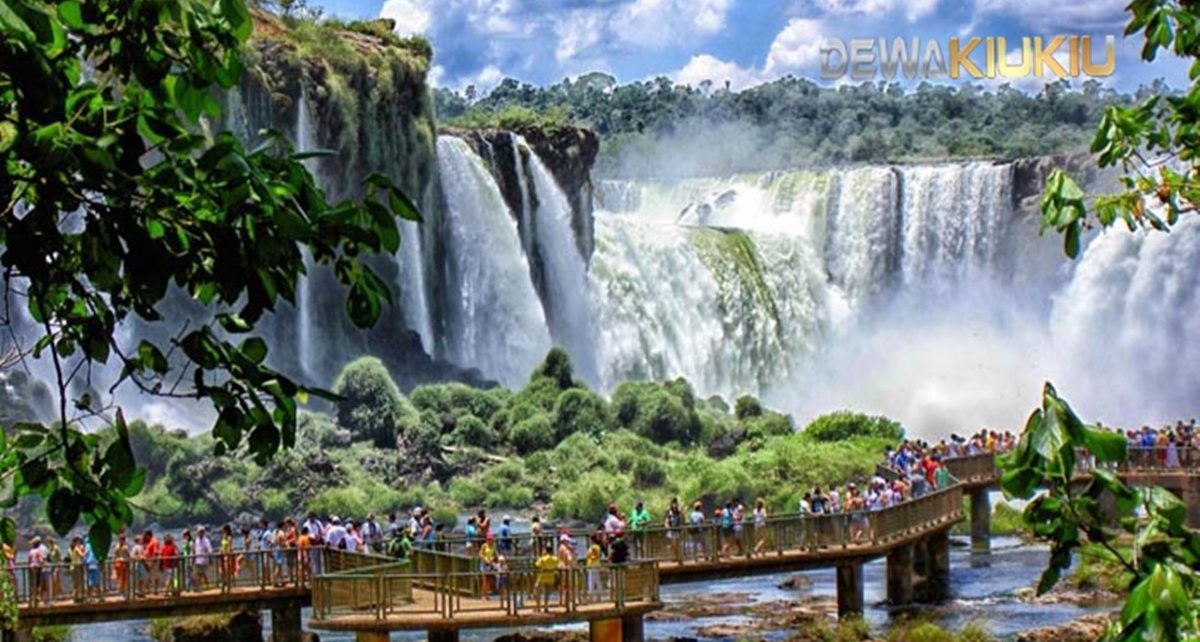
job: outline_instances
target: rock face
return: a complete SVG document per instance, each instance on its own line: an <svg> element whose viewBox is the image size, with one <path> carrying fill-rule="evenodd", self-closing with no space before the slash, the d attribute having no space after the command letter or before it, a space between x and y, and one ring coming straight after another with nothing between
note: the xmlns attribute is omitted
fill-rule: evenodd
<svg viewBox="0 0 1200 642"><path fill-rule="evenodd" d="M1099 171L1091 154L1076 153L1021 159L1013 162L1012 198L1014 206L1021 211L1036 212L1040 207L1040 202L1048 176L1053 169L1063 169L1083 187L1102 188L1112 178L1105 172Z"/></svg>
<svg viewBox="0 0 1200 642"><path fill-rule="evenodd" d="M550 130L531 127L522 127L512 130L487 129L471 131L447 130L449 134L460 136L470 144L480 156L489 162L505 200L512 212L519 213L523 206L521 184L530 184L527 166L517 167L517 158L523 164L528 163L528 157L514 149L514 134L523 137L546 166L568 199L572 212L572 228L580 254L587 260L594 248L593 200L594 190L591 173L599 148L599 140L591 130L577 127L563 127ZM531 193L532 208L536 209L537 193Z"/></svg>

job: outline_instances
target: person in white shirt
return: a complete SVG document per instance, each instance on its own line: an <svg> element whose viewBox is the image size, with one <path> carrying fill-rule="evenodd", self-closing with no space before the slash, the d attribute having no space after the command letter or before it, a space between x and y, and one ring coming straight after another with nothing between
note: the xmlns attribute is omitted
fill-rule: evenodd
<svg viewBox="0 0 1200 642"><path fill-rule="evenodd" d="M336 515L330 518L330 526L325 536L326 546L331 549L340 549L344 548L344 541L347 536L347 531L345 527L341 525L341 521Z"/></svg>
<svg viewBox="0 0 1200 642"><path fill-rule="evenodd" d="M194 557L193 562L196 585L201 589L206 588L208 583L207 570L208 564L213 551L211 541L207 535L204 526L198 526L194 546Z"/></svg>
<svg viewBox="0 0 1200 642"><path fill-rule="evenodd" d="M408 526L411 536L415 538L421 534L422 530L422 524L423 510L419 506L414 509Z"/></svg>
<svg viewBox="0 0 1200 642"><path fill-rule="evenodd" d="M375 515L372 513L367 516L366 522L362 526L362 539L368 552L382 552L382 529L375 520Z"/></svg>

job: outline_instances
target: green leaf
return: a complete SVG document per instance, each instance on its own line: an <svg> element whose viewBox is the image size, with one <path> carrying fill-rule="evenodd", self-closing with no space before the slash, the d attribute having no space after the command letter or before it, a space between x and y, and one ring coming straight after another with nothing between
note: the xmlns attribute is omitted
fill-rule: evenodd
<svg viewBox="0 0 1200 642"><path fill-rule="evenodd" d="M99 561L103 563L106 558L111 547L112 537L112 530L106 521L97 521L89 527L88 536L93 552Z"/></svg>
<svg viewBox="0 0 1200 642"><path fill-rule="evenodd" d="M9 516L0 517L0 539L4 543L15 547L17 543L17 526L15 520Z"/></svg>
<svg viewBox="0 0 1200 642"><path fill-rule="evenodd" d="M68 28L75 30L83 29L85 25L82 14L82 6L77 0L67 0L60 3L57 8L59 17Z"/></svg>
<svg viewBox="0 0 1200 642"><path fill-rule="evenodd" d="M47 503L47 514L53 528L61 536L65 536L74 526L78 520L81 508L80 499L72 490L59 486L50 497Z"/></svg>
<svg viewBox="0 0 1200 642"><path fill-rule="evenodd" d="M1086 448L1098 461L1107 462L1121 462L1125 460L1128 442L1122 434L1090 428L1085 428L1083 441Z"/></svg>
<svg viewBox="0 0 1200 642"><path fill-rule="evenodd" d="M243 356L254 364L261 364L265 359L268 352L268 348L266 343L261 337L251 337L243 341L239 349Z"/></svg>

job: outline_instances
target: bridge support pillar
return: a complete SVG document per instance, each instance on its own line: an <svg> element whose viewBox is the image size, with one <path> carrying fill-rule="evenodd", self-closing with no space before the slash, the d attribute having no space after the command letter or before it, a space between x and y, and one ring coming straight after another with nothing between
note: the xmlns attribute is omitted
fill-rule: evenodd
<svg viewBox="0 0 1200 642"><path fill-rule="evenodd" d="M972 552L986 552L990 550L990 525L992 512L989 492L987 487L981 487L970 491L970 502L971 510L970 519Z"/></svg>
<svg viewBox="0 0 1200 642"><path fill-rule="evenodd" d="M390 637L388 632L370 631L358 631L355 635L356 642L389 642ZM430 631L430 639L432 642L434 632Z"/></svg>
<svg viewBox="0 0 1200 642"><path fill-rule="evenodd" d="M32 628L22 627L15 630L6 630L0 631L0 639L3 642L32 642L33 636Z"/></svg>
<svg viewBox="0 0 1200 642"><path fill-rule="evenodd" d="M287 602L287 603L275 606L271 610L271 623L272 629L271 642L302 642L301 606L299 602Z"/></svg>
<svg viewBox="0 0 1200 642"><path fill-rule="evenodd" d="M837 602L839 618L844 619L860 616L863 612L864 598L862 562L842 564L837 567Z"/></svg>
<svg viewBox="0 0 1200 642"><path fill-rule="evenodd" d="M926 561L928 573L926 577L927 590L929 599L934 600L942 600L949 595L950 575L949 531L941 531L930 536L925 542L927 560Z"/></svg>
<svg viewBox="0 0 1200 642"><path fill-rule="evenodd" d="M644 623L642 614L627 614L621 618L621 626L622 642L644 642Z"/></svg>
<svg viewBox="0 0 1200 642"><path fill-rule="evenodd" d="M911 604L913 600L913 547L910 543L893 549L888 555L886 569L887 595L889 604L896 606L903 606Z"/></svg>

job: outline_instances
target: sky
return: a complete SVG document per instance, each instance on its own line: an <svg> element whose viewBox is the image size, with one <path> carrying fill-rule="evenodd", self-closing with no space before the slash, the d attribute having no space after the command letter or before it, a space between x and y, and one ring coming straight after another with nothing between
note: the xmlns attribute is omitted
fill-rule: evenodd
<svg viewBox="0 0 1200 642"><path fill-rule="evenodd" d="M663 76L695 85L706 79L739 89L787 75L820 78L821 45L829 38L921 38L921 48L936 39L945 55L950 37L1006 37L1009 62L1018 62L1021 36L1090 35L1101 43L1106 35L1116 36L1116 71L1102 82L1124 91L1160 77L1175 85L1186 84L1187 65L1167 53L1152 64L1139 60L1140 36L1123 38L1125 0L376 0L317 0L329 14L344 18L388 17L395 20L400 34L422 33L431 39L435 52L431 80L436 85L460 89L472 84L485 91L507 76L541 86L592 71L607 72L623 83ZM1044 80L1029 77L1012 83L1025 90L1039 90ZM1096 57L1103 58L1103 44L1096 45Z"/></svg>

